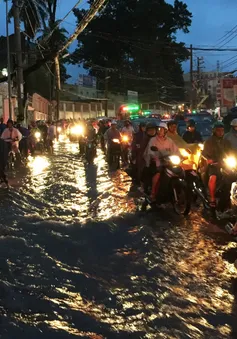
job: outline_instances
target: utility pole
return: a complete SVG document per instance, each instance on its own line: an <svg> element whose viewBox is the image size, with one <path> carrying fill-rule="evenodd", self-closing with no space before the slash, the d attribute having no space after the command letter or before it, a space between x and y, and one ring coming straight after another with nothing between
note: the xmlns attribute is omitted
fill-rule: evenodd
<svg viewBox="0 0 237 339"><path fill-rule="evenodd" d="M13 5L14 27L15 41L16 51L17 73L17 90L18 112L18 120L23 121L24 119L24 114L23 99L24 95L23 72L22 51L21 40L20 19L20 11L19 0L13 0Z"/></svg>
<svg viewBox="0 0 237 339"><path fill-rule="evenodd" d="M204 58L202 57L198 57L197 60L197 92L198 102L200 102L201 92L202 91L201 86L201 74L202 66L204 63Z"/></svg>
<svg viewBox="0 0 237 339"><path fill-rule="evenodd" d="M6 28L7 46L7 63L8 81L8 94L9 112L9 118L12 119L12 101L11 103L12 96L11 79L11 62L10 49L9 32L8 14L8 0L6 0Z"/></svg>
<svg viewBox="0 0 237 339"><path fill-rule="evenodd" d="M190 100L191 104L191 109L193 108L194 100L193 101L194 97L193 99L194 94L193 81L193 47L191 43L190 48L190 75L191 91L191 96Z"/></svg>
<svg viewBox="0 0 237 339"><path fill-rule="evenodd" d="M56 120L59 120L60 104L60 93L61 89L60 72L60 66L59 59L57 56L54 61L55 61L55 75L56 81L55 85L56 93L56 100L57 104L56 113Z"/></svg>
<svg viewBox="0 0 237 339"><path fill-rule="evenodd" d="M106 98L105 103L105 116L108 117L108 88L109 86L108 81L110 77L108 75L108 71L106 68L105 75L105 100Z"/></svg>

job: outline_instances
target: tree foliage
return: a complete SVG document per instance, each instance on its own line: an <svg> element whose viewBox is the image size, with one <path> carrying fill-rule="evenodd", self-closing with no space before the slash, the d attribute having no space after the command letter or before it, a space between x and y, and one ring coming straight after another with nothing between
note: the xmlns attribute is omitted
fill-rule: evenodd
<svg viewBox="0 0 237 339"><path fill-rule="evenodd" d="M163 99L164 97L178 100L182 94L183 79L181 63L187 59L189 54L184 44L176 41L176 32L182 31L188 34L192 16L187 7L182 1L174 0L173 6L164 0L110 0L105 7L78 38L78 47L71 57L71 62L75 64L83 63L84 67L89 70L90 74L104 80L107 69L110 77L110 88L117 92L125 92L129 89L138 91L144 97L152 100ZM74 9L74 13L79 23L85 13L85 10ZM87 4L91 5L94 1L90 0Z"/></svg>

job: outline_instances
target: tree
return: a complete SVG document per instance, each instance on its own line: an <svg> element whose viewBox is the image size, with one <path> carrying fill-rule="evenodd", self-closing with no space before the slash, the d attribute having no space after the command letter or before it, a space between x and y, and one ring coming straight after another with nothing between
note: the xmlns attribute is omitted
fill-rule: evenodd
<svg viewBox="0 0 237 339"><path fill-rule="evenodd" d="M19 0L19 5L21 9L20 14L21 21L23 22L24 26L24 30L28 38L29 39L30 39L34 38L38 30L42 25L44 21L47 14L46 11L46 0ZM9 12L9 18L13 18L13 7L12 7Z"/></svg>
<svg viewBox="0 0 237 339"><path fill-rule="evenodd" d="M89 70L90 74L103 80L107 71L110 77L109 83L112 90L116 92L125 92L129 89L138 91L144 99L157 100L166 98L170 101L182 99L183 91L183 80L181 63L187 59L189 54L183 43L177 43L175 34L180 30L188 34L192 16L183 2L175 0L173 5L169 4L164 0L119 0L110 0L107 5L96 17L78 38L78 46L71 58L71 62L75 64L83 63L84 67ZM74 13L79 24L85 14L85 10L74 9ZM91 6L94 2L90 0L88 2Z"/></svg>

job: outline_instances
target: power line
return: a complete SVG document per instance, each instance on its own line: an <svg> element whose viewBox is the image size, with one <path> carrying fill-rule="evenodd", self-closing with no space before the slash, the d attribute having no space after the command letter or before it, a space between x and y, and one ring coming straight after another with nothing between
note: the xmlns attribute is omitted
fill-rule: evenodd
<svg viewBox="0 0 237 339"><path fill-rule="evenodd" d="M42 43L43 43L47 42L52 35L55 31L65 20L72 12L82 1L83 0L78 0L76 3L66 15L60 20L59 20L57 24L50 32L45 38L44 36Z"/></svg>

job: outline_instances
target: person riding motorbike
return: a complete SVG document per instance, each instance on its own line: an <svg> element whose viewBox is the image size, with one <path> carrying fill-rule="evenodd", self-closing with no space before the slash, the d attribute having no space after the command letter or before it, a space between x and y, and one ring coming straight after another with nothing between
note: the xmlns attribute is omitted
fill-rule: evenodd
<svg viewBox="0 0 237 339"><path fill-rule="evenodd" d="M49 150L53 151L53 142L56 136L56 128L53 122L51 122L48 127L47 135L47 139Z"/></svg>
<svg viewBox="0 0 237 339"><path fill-rule="evenodd" d="M29 129L26 128L20 125L22 124L18 123L16 127L20 132L22 134L22 138L19 143L19 149L22 155L26 157L28 156L29 143L29 139L28 138L30 134L30 133Z"/></svg>
<svg viewBox="0 0 237 339"><path fill-rule="evenodd" d="M34 152L35 146L37 142L37 138L36 137L37 133L40 133L41 136L41 133L35 121L32 121L29 129L30 130L29 141L29 148L32 155Z"/></svg>
<svg viewBox="0 0 237 339"><path fill-rule="evenodd" d="M132 142L133 139L134 129L129 120L125 120L124 125L124 126L121 131L121 135L123 136L127 136L130 142Z"/></svg>
<svg viewBox="0 0 237 339"><path fill-rule="evenodd" d="M139 130L138 132L134 134L132 145L131 144L132 150L131 158L132 164L132 176L133 180L137 183L140 183L141 179L141 175L142 167L141 163L143 159L143 155L144 151L141 147L144 142L144 140L146 137L145 131L146 129L146 123L142 121L139 125Z"/></svg>
<svg viewBox="0 0 237 339"><path fill-rule="evenodd" d="M194 120L190 119L187 123L187 130L183 135L183 139L189 144L202 143L202 137L200 133L196 130L196 124Z"/></svg>
<svg viewBox="0 0 237 339"><path fill-rule="evenodd" d="M11 150L15 153L17 160L21 161L21 158L19 150L19 142L22 138L22 135L19 130L13 127L13 122L10 118L7 123L7 127L3 132L1 136L1 140L2 138L8 145L8 152L12 151Z"/></svg>
<svg viewBox="0 0 237 339"><path fill-rule="evenodd" d="M177 122L174 120L172 120L167 123L168 131L166 136L174 141L176 145L180 148L188 148L187 142L178 134L177 129Z"/></svg>
<svg viewBox="0 0 237 339"><path fill-rule="evenodd" d="M222 162L224 157L232 151L231 143L228 139L224 139L224 124L221 122L216 122L214 125L213 132L212 136L204 143L204 148L202 154L207 164L206 173L208 182L208 186L210 197L210 207L216 208L216 197L215 197L217 181L220 176L220 168L217 166L213 166L216 162L217 164Z"/></svg>
<svg viewBox="0 0 237 339"><path fill-rule="evenodd" d="M146 168L151 166L152 184L152 189L150 198L151 202L155 202L158 189L160 176L162 169L163 164L162 157L170 155L180 155L179 149L176 145L171 139L166 136L168 129L167 124L163 122L159 122L158 128L157 135L150 140L144 154L146 164ZM158 150L158 154L153 152L151 149L152 146L155 146ZM155 166L156 167L152 166L152 161ZM155 159L155 164L154 162Z"/></svg>
<svg viewBox="0 0 237 339"><path fill-rule="evenodd" d="M118 139L120 143L121 139L121 135L118 129L117 128L117 124L116 120L113 120L111 123L111 127L105 132L104 137L105 140L107 145L107 154L108 160L110 159L111 151L111 147L113 144L113 139Z"/></svg>
<svg viewBox="0 0 237 339"><path fill-rule="evenodd" d="M105 146L105 144L104 135L108 128L109 128L105 123L103 120L100 120L98 124L99 127L98 132L98 133L100 140L101 149L104 150Z"/></svg>
<svg viewBox="0 0 237 339"><path fill-rule="evenodd" d="M230 142L233 149L233 150L237 151L237 119L233 119L230 124L231 126L231 130L226 135L225 133L224 139L229 141Z"/></svg>

